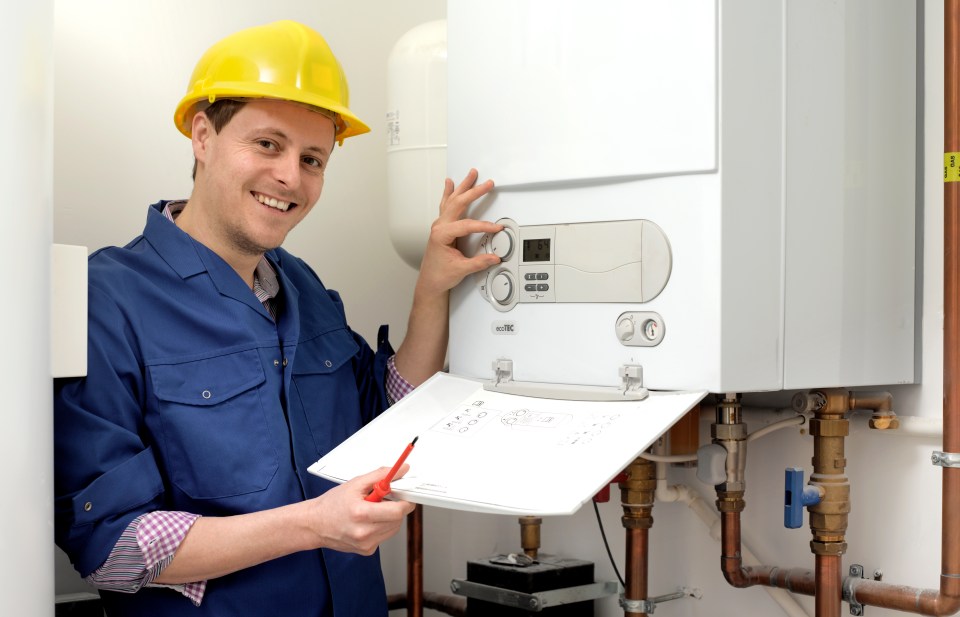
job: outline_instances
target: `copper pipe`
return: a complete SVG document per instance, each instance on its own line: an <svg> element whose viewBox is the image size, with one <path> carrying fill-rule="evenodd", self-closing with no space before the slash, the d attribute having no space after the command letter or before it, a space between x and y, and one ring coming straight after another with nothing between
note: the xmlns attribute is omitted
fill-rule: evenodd
<svg viewBox="0 0 960 617"><path fill-rule="evenodd" d="M857 603L867 606L873 606L912 613L935 616L943 616L955 614L960 608L957 595L949 596L935 589L925 589L880 582L869 579L856 580L854 598Z"/></svg>
<svg viewBox="0 0 960 617"><path fill-rule="evenodd" d="M791 592L806 595L815 595L815 574L807 569L766 566L744 567L742 563L740 515L739 511L721 512L721 569L728 583L735 587L742 588L757 585L786 589Z"/></svg>
<svg viewBox="0 0 960 617"><path fill-rule="evenodd" d="M816 589L815 600L815 616L820 617L840 617L842 599L841 554L829 555L817 554L815 561L815 585Z"/></svg>
<svg viewBox="0 0 960 617"><path fill-rule="evenodd" d="M960 185L956 182L944 182L944 359L943 450L949 453L960 453L960 305L960 217L957 212L960 205ZM960 483L960 469L944 467L942 477L942 543L940 597L938 604L950 605L955 613L960 607ZM945 152L960 152L960 0L944 0L944 144Z"/></svg>
<svg viewBox="0 0 960 617"><path fill-rule="evenodd" d="M621 520L626 532L626 546L625 583L624 600L629 601L647 601L648 555L648 533L653 524L652 509L654 504L657 480L655 463L644 458L637 458L625 469L625 478L617 484L621 490L621 498L623 513ZM624 617L646 614L628 611L625 607Z"/></svg>
<svg viewBox="0 0 960 617"><path fill-rule="evenodd" d="M626 530L626 546L627 562L625 568L625 583L624 598L646 600L648 591L648 566L649 544L649 528L631 528ZM645 617L646 613L635 613L624 610L625 616L640 615Z"/></svg>
<svg viewBox="0 0 960 617"><path fill-rule="evenodd" d="M408 515L407 522L407 616L412 617L422 617L423 611L423 505L417 504L413 512Z"/></svg>

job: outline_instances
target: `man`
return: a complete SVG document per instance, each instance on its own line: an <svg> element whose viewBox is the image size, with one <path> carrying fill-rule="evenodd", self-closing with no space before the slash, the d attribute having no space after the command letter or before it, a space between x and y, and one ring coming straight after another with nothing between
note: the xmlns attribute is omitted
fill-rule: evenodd
<svg viewBox="0 0 960 617"><path fill-rule="evenodd" d="M449 290L466 276L497 263L495 255L466 258L455 247L457 237L500 230L498 224L462 219L468 205L493 189L490 181L478 184L475 170L457 187L448 179L418 277L406 338L394 355L382 328L375 351L348 327L338 293L326 290L309 266L279 247L289 231L307 215L321 194L325 170L336 142L370 130L349 111L347 85L339 64L318 33L295 22L280 22L239 32L214 45L201 59L174 117L179 129L192 140L196 180L189 200L152 205L143 234L123 248L105 248L90 257L88 377L57 381L55 391L56 538L83 577L100 588L108 615L188 615L385 616L386 598L376 548L397 531L413 505L401 501L367 502L363 499L385 472L383 468L339 486L308 474L307 467L371 419L395 399L443 367Z"/></svg>

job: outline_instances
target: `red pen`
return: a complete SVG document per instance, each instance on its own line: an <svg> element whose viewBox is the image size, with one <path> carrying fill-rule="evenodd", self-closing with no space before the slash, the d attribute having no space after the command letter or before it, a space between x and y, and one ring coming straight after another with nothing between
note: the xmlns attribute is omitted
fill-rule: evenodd
<svg viewBox="0 0 960 617"><path fill-rule="evenodd" d="M418 435L406 447L395 464L384 478L374 485L373 491L364 499L369 502L380 502L387 495L391 492L390 484L400 468L412 450L418 438Z"/></svg>

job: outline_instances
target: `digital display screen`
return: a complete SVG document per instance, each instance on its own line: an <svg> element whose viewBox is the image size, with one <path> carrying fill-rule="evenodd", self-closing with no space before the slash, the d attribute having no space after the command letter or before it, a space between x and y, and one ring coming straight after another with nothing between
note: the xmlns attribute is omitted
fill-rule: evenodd
<svg viewBox="0 0 960 617"><path fill-rule="evenodd" d="M551 241L548 237L541 239L525 239L523 242L523 251L522 260L525 262L545 262L550 261L550 249Z"/></svg>

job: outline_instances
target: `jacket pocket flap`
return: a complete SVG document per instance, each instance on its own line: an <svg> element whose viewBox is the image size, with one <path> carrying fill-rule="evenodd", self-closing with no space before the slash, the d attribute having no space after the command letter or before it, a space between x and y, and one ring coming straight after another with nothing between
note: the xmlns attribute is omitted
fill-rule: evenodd
<svg viewBox="0 0 960 617"><path fill-rule="evenodd" d="M309 340L298 343L293 370L293 375L312 374L325 374L334 372L354 357L360 349L358 344L347 329L342 329L329 332Z"/></svg>
<svg viewBox="0 0 960 617"><path fill-rule="evenodd" d="M203 406L218 404L261 384L266 380L257 349L245 351L183 363L155 365L150 368L156 395L161 400L183 404Z"/></svg>

